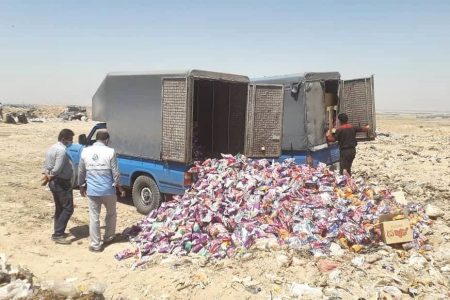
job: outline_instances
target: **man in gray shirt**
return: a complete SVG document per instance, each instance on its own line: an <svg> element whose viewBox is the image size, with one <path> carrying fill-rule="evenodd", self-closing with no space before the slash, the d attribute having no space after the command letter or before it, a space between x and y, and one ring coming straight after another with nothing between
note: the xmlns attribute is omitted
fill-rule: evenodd
<svg viewBox="0 0 450 300"><path fill-rule="evenodd" d="M63 129L59 134L57 143L50 147L47 151L44 168L44 176L52 193L55 205L54 222L54 231L52 238L56 243L63 244L70 244L70 240L68 240L65 231L69 220L74 211L73 202L72 180L73 172L72 164L66 152L66 148L72 145L74 133L71 129Z"/></svg>

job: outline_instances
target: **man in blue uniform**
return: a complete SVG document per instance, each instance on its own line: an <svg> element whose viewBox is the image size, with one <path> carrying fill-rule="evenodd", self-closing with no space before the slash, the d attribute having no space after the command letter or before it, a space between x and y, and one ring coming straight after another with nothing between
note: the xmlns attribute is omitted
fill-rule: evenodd
<svg viewBox="0 0 450 300"><path fill-rule="evenodd" d="M117 214L116 213L116 204L117 200L116 191L116 187L120 192L122 197L126 195L120 184L120 178L115 151L113 148L107 146L109 139L109 135L107 131L99 131L96 135L96 142L91 146L83 149L79 165L79 180L80 192L83 197L88 196L89 200L89 210L90 222L89 226L90 240L90 245L89 250L93 252L102 252L105 244L113 241L115 236ZM105 232L103 242L100 237L100 222L99 218L102 204L106 207L105 226Z"/></svg>

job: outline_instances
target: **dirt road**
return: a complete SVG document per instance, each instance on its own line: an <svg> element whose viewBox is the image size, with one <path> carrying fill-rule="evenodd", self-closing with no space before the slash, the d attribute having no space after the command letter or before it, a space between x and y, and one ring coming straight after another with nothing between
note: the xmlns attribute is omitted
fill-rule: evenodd
<svg viewBox="0 0 450 300"><path fill-rule="evenodd" d="M226 260L213 264L196 257L177 260L165 259L158 256L142 270L130 270L131 261L117 262L113 255L129 246L127 240L108 246L103 253L92 253L88 251L88 213L87 200L74 191L75 212L68 225L73 241L71 245L58 245L51 241L53 205L51 193L40 186L40 177L44 154L47 148L56 141L57 134L63 128L71 128L77 134L89 132L93 123L76 121L68 122L50 121L23 125L12 125L0 123L0 200L0 251L8 254L11 264L26 266L35 274L38 282L53 281L60 282L68 279L80 288L99 281L106 284L105 298L149 299L154 298L187 299L247 299L274 298L290 295L293 282L323 287L323 293L329 297L334 295L347 299L362 297L376 299L379 281L385 275L381 264L359 273L352 269L350 260L355 256L349 253L335 259L341 267L340 285L331 284L327 274L319 272L316 258L294 254L291 267L282 267L276 262L280 254L267 252L253 253L243 260ZM414 116L381 116L377 119L379 131L383 134L375 141L359 145L354 168L355 176L361 176L377 185L385 185L393 189L402 187L409 201L431 202L445 211L445 217L436 221L429 236L436 250L428 254L440 276L429 273L432 282L428 285L417 283L418 291L438 299L437 295L448 296L449 272L441 269L447 265L450 251L449 207L450 199L450 119L431 118L427 119ZM118 233L143 217L138 214L128 199L118 204ZM260 283L261 291L252 289L239 282L249 276ZM398 260L395 250L386 248L380 255L385 255L386 259ZM407 298L412 295L406 291L412 284L405 279L406 289L402 295ZM360 275L360 280L351 280ZM402 260L398 264L407 264Z"/></svg>

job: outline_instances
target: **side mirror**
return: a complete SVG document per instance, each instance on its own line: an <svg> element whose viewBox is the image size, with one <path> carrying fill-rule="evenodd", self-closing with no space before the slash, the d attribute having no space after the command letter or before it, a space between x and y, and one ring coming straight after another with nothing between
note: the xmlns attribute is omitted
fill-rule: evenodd
<svg viewBox="0 0 450 300"><path fill-rule="evenodd" d="M87 138L85 134L80 134L82 135L79 135L78 139L78 143L82 145L85 145L86 147L87 143Z"/></svg>

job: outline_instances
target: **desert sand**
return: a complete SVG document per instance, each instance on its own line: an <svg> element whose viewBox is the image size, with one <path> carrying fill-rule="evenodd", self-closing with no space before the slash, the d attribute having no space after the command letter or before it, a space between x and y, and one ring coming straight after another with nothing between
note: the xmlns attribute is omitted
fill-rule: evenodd
<svg viewBox="0 0 450 300"><path fill-rule="evenodd" d="M106 286L105 297L109 299L279 299L292 297L292 283L302 283L321 288L325 299L377 299L380 295L400 299L445 299L449 297L450 261L450 118L428 118L412 114L389 114L377 116L378 138L374 141L359 144L354 165L354 178L360 177L373 184L394 190L402 188L408 201L432 204L443 211L443 216L436 219L427 235L434 250L426 252L396 250L386 246L373 253L364 254L346 253L342 256L326 258L339 264L333 276L318 269L318 261L323 258L310 257L307 253L266 252L262 251L252 252L243 259L226 259L216 263L195 256L175 259L157 256L141 269L131 270L132 260L116 261L113 255L131 245L125 239L109 246L101 253L89 253L88 214L87 199L80 196L78 190L74 191L75 212L68 225L72 240L72 245L58 245L51 241L53 205L51 193L40 185L41 170L46 149L55 142L58 132L63 128L71 128L77 134L88 133L94 123L77 121L63 122L56 119L48 119L43 122L18 125L0 123L0 209L0 252L7 254L10 264L27 267L35 276L35 283L44 286L54 282L69 282L80 289L99 282ZM118 202L118 233L144 217L137 212L129 198ZM351 261L357 256L365 257L367 263L360 267L355 267ZM261 290L252 288L249 280L257 281ZM424 259L419 266L414 265L417 254ZM289 263L280 263L280 256L288 256ZM392 265L394 272L388 271L386 264Z"/></svg>

